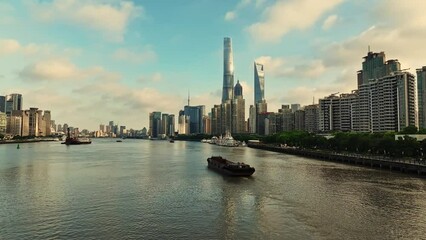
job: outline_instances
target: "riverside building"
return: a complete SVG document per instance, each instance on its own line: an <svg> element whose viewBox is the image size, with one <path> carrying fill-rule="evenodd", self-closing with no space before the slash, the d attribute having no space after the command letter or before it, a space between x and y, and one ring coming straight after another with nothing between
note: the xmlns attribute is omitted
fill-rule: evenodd
<svg viewBox="0 0 426 240"><path fill-rule="evenodd" d="M421 68L416 70L417 76L417 87L418 107L418 114L419 128L426 129L426 65Z"/></svg>

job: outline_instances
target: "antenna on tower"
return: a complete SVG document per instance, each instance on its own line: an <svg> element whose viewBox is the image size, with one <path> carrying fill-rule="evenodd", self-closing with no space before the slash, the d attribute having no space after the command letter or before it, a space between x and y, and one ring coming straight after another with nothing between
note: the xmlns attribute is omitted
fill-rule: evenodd
<svg viewBox="0 0 426 240"><path fill-rule="evenodd" d="M190 91L188 89L188 106L190 106Z"/></svg>
<svg viewBox="0 0 426 240"><path fill-rule="evenodd" d="M368 54L370 51L370 45L368 45Z"/></svg>
<svg viewBox="0 0 426 240"><path fill-rule="evenodd" d="M313 95L313 101L312 103L314 106L315 102L315 97Z"/></svg>

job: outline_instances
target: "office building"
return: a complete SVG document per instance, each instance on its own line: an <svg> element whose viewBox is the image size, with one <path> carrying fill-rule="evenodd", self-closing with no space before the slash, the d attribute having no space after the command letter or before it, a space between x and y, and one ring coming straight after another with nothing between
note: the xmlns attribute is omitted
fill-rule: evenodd
<svg viewBox="0 0 426 240"><path fill-rule="evenodd" d="M232 102L232 125L231 132L232 134L237 133L245 133L245 101L243 97L243 89L238 80L237 83L234 88L234 98Z"/></svg>
<svg viewBox="0 0 426 240"><path fill-rule="evenodd" d="M189 134L199 134L204 133L203 118L205 115L205 107L204 105L196 106L190 106L188 105L184 107L184 114L189 117Z"/></svg>
<svg viewBox="0 0 426 240"><path fill-rule="evenodd" d="M151 112L149 116L149 134L151 137L152 138L158 138L161 133L161 112Z"/></svg>
<svg viewBox="0 0 426 240"><path fill-rule="evenodd" d="M180 112L179 110L178 125L178 134L185 135L189 134L189 124L190 126L189 116L186 116L183 110L181 110Z"/></svg>
<svg viewBox="0 0 426 240"><path fill-rule="evenodd" d="M226 37L225 39L224 37L224 67L223 84L222 99L222 103L225 103L233 99L234 76L234 64L233 59L232 42L231 38Z"/></svg>
<svg viewBox="0 0 426 240"><path fill-rule="evenodd" d="M6 97L4 96L0 96L0 112L6 113Z"/></svg>
<svg viewBox="0 0 426 240"><path fill-rule="evenodd" d="M265 83L265 76L264 67L262 64L254 62L254 98L255 104L261 102L265 100L265 95L264 91Z"/></svg>
<svg viewBox="0 0 426 240"><path fill-rule="evenodd" d="M362 70L358 71L358 87L363 84L366 84L373 80L381 78L391 74L392 73L401 71L401 66L398 60L392 60L386 61L385 52L375 53L369 51L365 57L363 58L364 60L362 64Z"/></svg>
<svg viewBox="0 0 426 240"><path fill-rule="evenodd" d="M6 112L7 115L11 115L13 110L22 110L23 100L22 95L20 94L10 94L6 96L6 104L5 108Z"/></svg>

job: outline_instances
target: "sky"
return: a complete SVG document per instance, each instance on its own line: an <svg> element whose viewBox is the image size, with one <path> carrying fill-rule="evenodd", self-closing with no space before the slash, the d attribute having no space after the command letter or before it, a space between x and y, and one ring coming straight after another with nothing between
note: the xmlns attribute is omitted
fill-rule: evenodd
<svg viewBox="0 0 426 240"><path fill-rule="evenodd" d="M422 0L408 0L403 2L394 0L164 0L18 0L0 2L0 95L23 93L23 108L37 107L43 110L51 110L53 119L59 124L67 123L81 129L97 130L100 124L106 124L110 121L134 129L148 128L149 113L153 111L176 114L186 105L189 91L191 105L205 105L208 112L214 104L220 104L223 79L223 37L231 37L233 42L235 81L240 80L246 102L246 118L249 105L253 103L254 76L253 61L264 63L265 75L265 97L268 103L268 111L276 111L283 104L297 103L307 105L333 93L344 93L356 89L356 71L361 69L362 58L366 55L369 45L373 52L385 51L387 59L398 59L403 67L414 74L416 69L426 65L426 16L424 12L426 2Z"/></svg>

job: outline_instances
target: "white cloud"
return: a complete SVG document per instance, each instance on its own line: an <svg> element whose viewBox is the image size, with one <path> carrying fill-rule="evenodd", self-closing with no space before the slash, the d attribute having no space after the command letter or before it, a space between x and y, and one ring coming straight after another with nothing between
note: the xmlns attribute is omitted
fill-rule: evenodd
<svg viewBox="0 0 426 240"><path fill-rule="evenodd" d="M237 12L238 12L242 9L252 4L252 0L240 0L238 4L236 6L234 10L226 12L224 19L227 21L231 21L235 19L238 16ZM264 4L264 0L256 0L255 2L255 6L258 7Z"/></svg>
<svg viewBox="0 0 426 240"><path fill-rule="evenodd" d="M157 59L157 55L153 50L148 47L145 48L145 49L141 51L137 50L132 50L124 48L117 49L113 55L114 59L122 61L125 61L137 64L141 64L147 62L155 61Z"/></svg>
<svg viewBox="0 0 426 240"><path fill-rule="evenodd" d="M235 19L236 15L235 11L230 11L225 14L225 18L223 18L227 21L231 21Z"/></svg>
<svg viewBox="0 0 426 240"><path fill-rule="evenodd" d="M331 15L327 17L324 21L322 27L324 30L328 30L329 29L335 25L338 19L338 16L336 15Z"/></svg>
<svg viewBox="0 0 426 240"><path fill-rule="evenodd" d="M30 64L26 66L18 73L20 78L24 80L31 81L53 81L51 82L60 81L68 81L72 82L77 80L92 79L102 76L102 78L107 79L114 79L114 74L108 74L103 68L99 67L95 67L87 68L83 69L78 67L67 59L63 58L53 58L51 59L43 60Z"/></svg>
<svg viewBox="0 0 426 240"><path fill-rule="evenodd" d="M161 82L163 79L163 75L161 73L157 72L150 75L142 75L136 80L141 83L154 82Z"/></svg>
<svg viewBox="0 0 426 240"><path fill-rule="evenodd" d="M123 1L118 4L106 3L96 0L87 1L69 0L54 0L51 2L43 2L34 0L28 5L36 17L40 20L47 22L53 22L62 21L69 22L76 25L103 32L107 38L116 41L122 41L128 24L131 19L132 18L141 14L143 10L140 6L136 6L131 2L127 1Z"/></svg>
<svg viewBox="0 0 426 240"><path fill-rule="evenodd" d="M322 1L312 0L292 0L288 1L278 0L275 4L267 8L264 12L264 20L253 24L246 29L254 39L258 41L269 42L278 42L284 35L293 30L304 30L312 26L323 14L332 9L342 2L344 0L326 0Z"/></svg>
<svg viewBox="0 0 426 240"><path fill-rule="evenodd" d="M13 39L0 39L0 57L5 55L14 53L20 50L21 46L19 42Z"/></svg>
<svg viewBox="0 0 426 240"><path fill-rule="evenodd" d="M25 59L41 58L52 57L67 57L76 56L81 54L81 49L73 48L67 48L59 50L57 46L53 45L47 44L27 43L27 44L19 42L18 40L12 39L0 39L0 57L7 55L15 54L24 55Z"/></svg>
<svg viewBox="0 0 426 240"><path fill-rule="evenodd" d="M270 56L261 56L255 61L263 64L267 73L274 77L293 77L305 79L311 79L320 77L326 70L322 60L315 60L307 61L304 59L300 59L286 60L280 57L274 58Z"/></svg>

